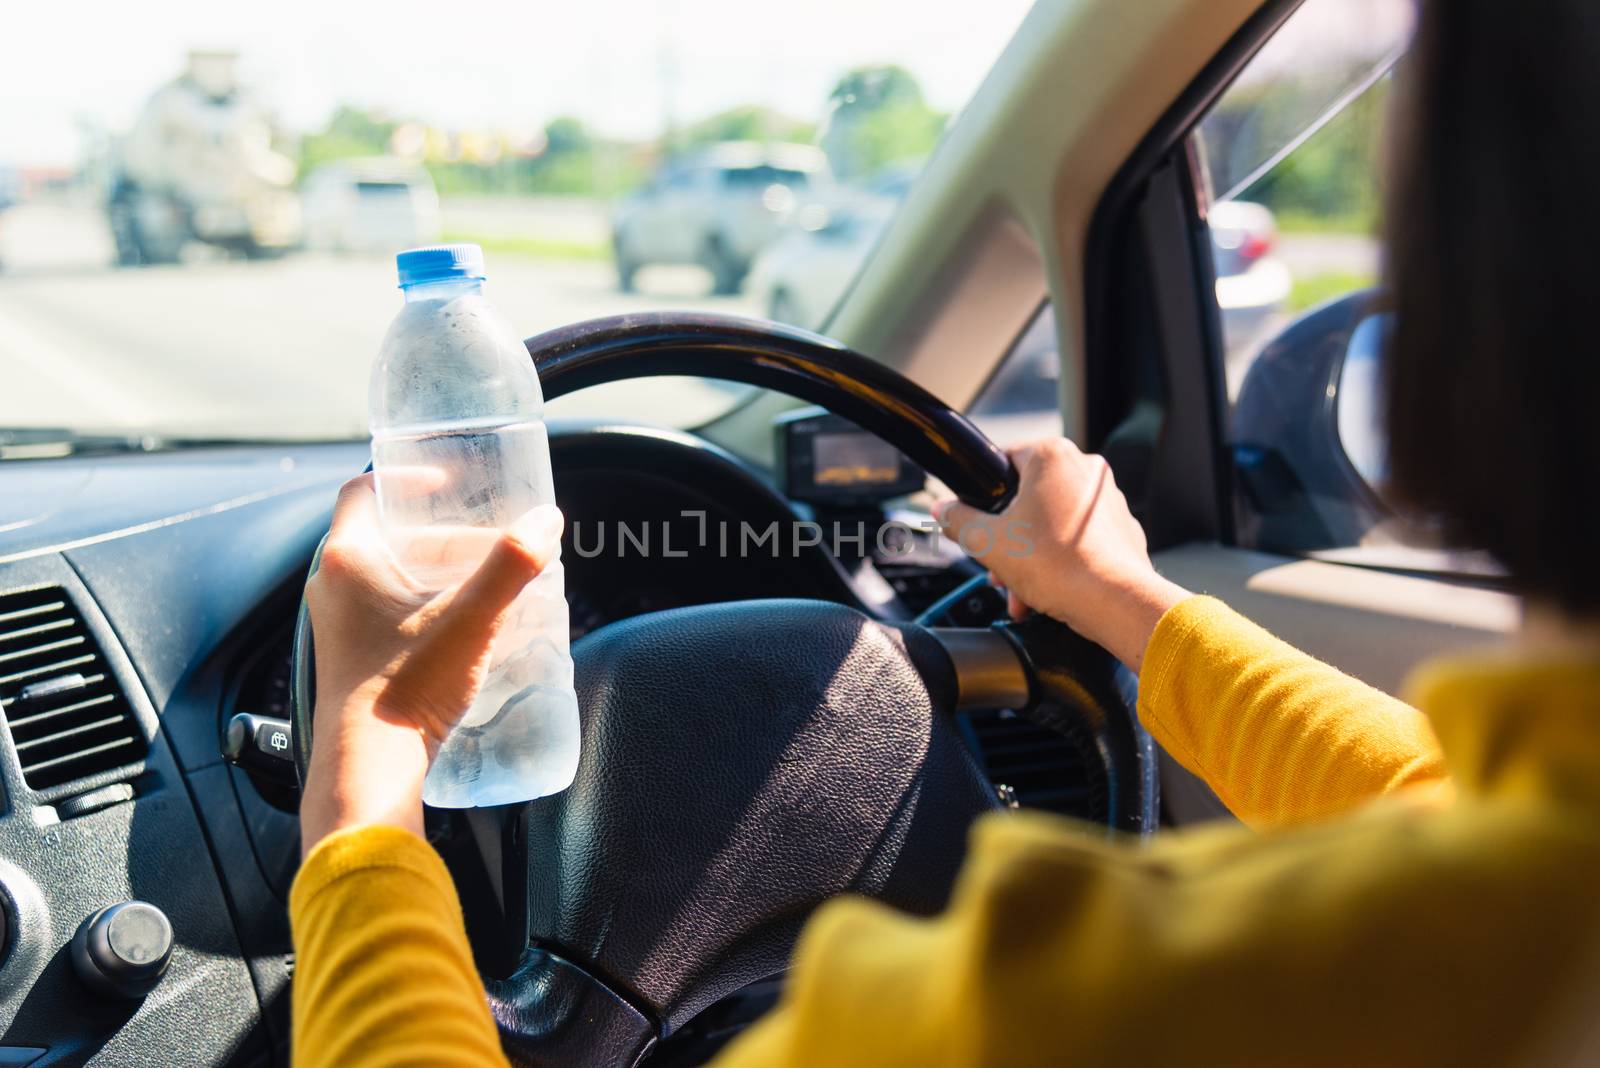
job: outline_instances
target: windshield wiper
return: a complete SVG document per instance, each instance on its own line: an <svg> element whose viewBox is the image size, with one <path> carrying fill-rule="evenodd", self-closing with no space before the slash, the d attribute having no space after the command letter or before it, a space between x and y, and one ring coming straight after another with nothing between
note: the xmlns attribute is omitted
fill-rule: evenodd
<svg viewBox="0 0 1600 1068"><path fill-rule="evenodd" d="M164 440L154 435L131 433L85 433L63 427L0 427L0 460L42 459L70 456L155 451L168 446Z"/></svg>
<svg viewBox="0 0 1600 1068"><path fill-rule="evenodd" d="M153 432L80 431L63 427L0 427L0 461L41 459L136 453L151 453L185 449L248 446L292 446L343 441L347 439L331 435L305 438L216 434L168 434Z"/></svg>
<svg viewBox="0 0 1600 1068"><path fill-rule="evenodd" d="M295 443L284 439L252 438L239 436L171 435L147 432L84 432L58 427L0 427L0 461L138 453L150 453L192 448Z"/></svg>

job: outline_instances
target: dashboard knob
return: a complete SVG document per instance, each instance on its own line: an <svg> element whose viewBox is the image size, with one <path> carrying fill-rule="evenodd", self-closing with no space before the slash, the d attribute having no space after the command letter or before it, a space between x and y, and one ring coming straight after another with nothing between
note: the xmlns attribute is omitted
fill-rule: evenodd
<svg viewBox="0 0 1600 1068"><path fill-rule="evenodd" d="M75 969L85 984L101 995L119 998L141 998L155 986L167 969L173 946L171 923L161 909L149 903L135 900L111 905L92 914L80 925L71 944L71 955Z"/></svg>

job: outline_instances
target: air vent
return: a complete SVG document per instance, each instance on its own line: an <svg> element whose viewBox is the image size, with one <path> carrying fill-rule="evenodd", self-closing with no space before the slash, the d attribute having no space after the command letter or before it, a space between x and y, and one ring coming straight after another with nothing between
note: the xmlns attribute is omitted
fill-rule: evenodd
<svg viewBox="0 0 1600 1068"><path fill-rule="evenodd" d="M51 587L0 596L0 705L22 765L24 780L31 789L40 790L126 765L140 759L146 751L145 739L88 628L64 590Z"/></svg>
<svg viewBox="0 0 1600 1068"><path fill-rule="evenodd" d="M1094 821L1104 818L1107 797L1103 766L1093 739L1085 729L1081 737L1068 736L1040 726L1007 710L968 713L964 715L975 750L991 783L1010 786L1020 807L1044 809Z"/></svg>

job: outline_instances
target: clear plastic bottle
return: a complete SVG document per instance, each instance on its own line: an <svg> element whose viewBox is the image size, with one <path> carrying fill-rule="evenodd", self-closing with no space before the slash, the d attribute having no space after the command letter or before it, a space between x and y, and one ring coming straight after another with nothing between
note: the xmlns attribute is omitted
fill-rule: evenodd
<svg viewBox="0 0 1600 1068"><path fill-rule="evenodd" d="M483 252L473 244L411 249L396 258L405 304L387 332L370 382L369 409L377 492L384 531L392 553L411 578L429 589L441 589L473 573L501 531L537 508L556 506L541 389L524 345L483 298ZM558 557L519 597L495 646L488 674L478 698L444 743L424 782L423 800L434 807L481 807L526 801L566 789L575 775L580 745L563 569Z"/></svg>

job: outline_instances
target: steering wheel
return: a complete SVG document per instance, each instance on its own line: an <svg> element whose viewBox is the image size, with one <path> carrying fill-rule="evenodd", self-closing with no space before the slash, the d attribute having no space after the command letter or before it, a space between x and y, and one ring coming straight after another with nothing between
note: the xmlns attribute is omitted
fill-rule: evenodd
<svg viewBox="0 0 1600 1068"><path fill-rule="evenodd" d="M513 974L485 979L508 1055L524 1063L609 1068L634 1065L662 1038L726 995L782 972L805 917L829 897L854 891L924 915L944 906L963 855L967 827L1000 802L958 733L955 710L1006 707L1082 739L1101 757L1108 829L1143 834L1156 826L1154 750L1135 717L1136 681L1110 654L1047 618L965 630L883 622L845 605L809 600L766 600L674 609L613 623L572 647L583 737L577 779L561 794L497 812L499 833L478 836L502 873L507 936L525 949ZM664 313L600 318L528 340L547 399L603 382L659 375L707 376L776 389L841 414L902 450L969 504L999 512L1015 492L1017 475L1007 456L961 415L897 373L819 335L766 322L697 314ZM313 668L308 617L303 605L295 640L291 729L302 780L312 741Z"/></svg>

